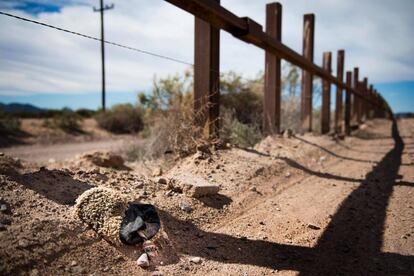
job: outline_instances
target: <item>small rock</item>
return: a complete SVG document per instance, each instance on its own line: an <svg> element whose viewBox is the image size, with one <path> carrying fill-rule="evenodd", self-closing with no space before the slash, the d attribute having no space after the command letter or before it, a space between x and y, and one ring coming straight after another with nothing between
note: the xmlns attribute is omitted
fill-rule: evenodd
<svg viewBox="0 0 414 276"><path fill-rule="evenodd" d="M155 177L160 176L164 173L163 172L161 167L158 167L154 169L152 173L152 175Z"/></svg>
<svg viewBox="0 0 414 276"><path fill-rule="evenodd" d="M197 264L200 264L202 261L200 257L194 257L190 259L190 262Z"/></svg>
<svg viewBox="0 0 414 276"><path fill-rule="evenodd" d="M149 267L149 259L147 254L145 253L143 253L137 260L137 265L141 267L145 268Z"/></svg>
<svg viewBox="0 0 414 276"><path fill-rule="evenodd" d="M23 240L19 240L18 245L20 247L24 248L28 246L29 244L27 240L21 239Z"/></svg>
<svg viewBox="0 0 414 276"><path fill-rule="evenodd" d="M289 178L291 175L290 171L289 173L288 171L285 175L285 177Z"/></svg>
<svg viewBox="0 0 414 276"><path fill-rule="evenodd" d="M314 230L318 230L321 229L318 225L312 224L309 223L307 226L309 228Z"/></svg>
<svg viewBox="0 0 414 276"><path fill-rule="evenodd" d="M73 267L77 265L77 262L76 261L72 261L70 265Z"/></svg>
<svg viewBox="0 0 414 276"><path fill-rule="evenodd" d="M164 274L160 271L155 271L150 275L153 276L163 276Z"/></svg>
<svg viewBox="0 0 414 276"><path fill-rule="evenodd" d="M321 156L319 159L320 162L322 162L326 160L326 156Z"/></svg>
<svg viewBox="0 0 414 276"><path fill-rule="evenodd" d="M254 186L250 187L249 190L253 192L257 192L257 188Z"/></svg>
<svg viewBox="0 0 414 276"><path fill-rule="evenodd" d="M192 212L193 210L193 209L188 203L184 202L180 202L179 204L179 208L184 211L188 213Z"/></svg>
<svg viewBox="0 0 414 276"><path fill-rule="evenodd" d="M167 196L173 196L174 194L175 193L171 190L168 191L164 194Z"/></svg>
<svg viewBox="0 0 414 276"><path fill-rule="evenodd" d="M0 210L1 212L5 212L9 209L8 208L6 204L1 204L0 206Z"/></svg>
<svg viewBox="0 0 414 276"><path fill-rule="evenodd" d="M175 177L174 181L182 184L183 189L187 195L196 198L215 195L219 192L220 186L216 184L213 184L198 176L188 173L184 173L186 174L179 175Z"/></svg>
<svg viewBox="0 0 414 276"><path fill-rule="evenodd" d="M38 269L32 269L30 273L30 276L36 276L40 275Z"/></svg>

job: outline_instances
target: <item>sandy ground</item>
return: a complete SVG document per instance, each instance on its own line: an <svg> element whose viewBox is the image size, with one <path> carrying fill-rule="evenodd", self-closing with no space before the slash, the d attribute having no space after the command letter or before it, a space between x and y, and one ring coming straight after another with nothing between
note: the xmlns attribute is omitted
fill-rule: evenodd
<svg viewBox="0 0 414 276"><path fill-rule="evenodd" d="M18 163L3 156L0 183L1 202L8 208L1 212L0 253L0 274L5 275L156 275L270 275L414 275L414 119L398 121L398 128L389 121L381 120L371 121L345 141L335 141L326 136L303 135L291 138L267 138L250 150L234 149L214 151L211 155L201 158L197 155L181 160L164 176L171 179L181 175L200 177L222 188L217 196L196 199L179 192L167 192L165 185L158 184L131 164L127 164L132 170L119 170L97 167L78 159L50 164L46 169L29 162ZM145 270L135 264L136 256L125 254L123 248L115 248L73 216L74 201L80 194L94 186L108 187L134 196L142 201L155 204L161 217L162 227L169 237L173 250L165 253L167 258L162 264L155 264ZM188 213L177 207L184 202L194 210ZM202 258L200 263L189 262L194 255Z"/></svg>

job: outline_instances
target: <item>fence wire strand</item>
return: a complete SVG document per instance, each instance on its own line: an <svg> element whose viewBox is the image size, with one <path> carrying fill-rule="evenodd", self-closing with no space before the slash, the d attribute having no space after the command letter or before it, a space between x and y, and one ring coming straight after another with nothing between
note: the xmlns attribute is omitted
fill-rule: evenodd
<svg viewBox="0 0 414 276"><path fill-rule="evenodd" d="M93 40L101 42L102 39L89 35L84 34L59 27L42 22L27 18L8 13L6 12L0 11L0 14L6 16L32 23L53 29L82 37ZM186 65L194 67L194 64L175 58L170 57L152 52L129 46L123 45L122 44L106 40L102 40L106 44L111 45L130 50L138 52L144 54L167 60Z"/></svg>

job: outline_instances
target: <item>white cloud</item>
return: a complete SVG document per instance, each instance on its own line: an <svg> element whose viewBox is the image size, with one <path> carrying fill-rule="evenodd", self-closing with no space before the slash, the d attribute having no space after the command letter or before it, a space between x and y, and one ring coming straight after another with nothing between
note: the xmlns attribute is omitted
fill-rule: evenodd
<svg viewBox="0 0 414 276"><path fill-rule="evenodd" d="M321 64L322 50L335 51L342 48L346 50L346 66L348 70L355 66L360 66L362 76L368 75L372 82L414 80L414 58L411 54L413 50L414 40L411 29L414 23L411 13L414 8L414 0L376 1L303 0L295 1L282 0L283 8L283 42L300 53L302 45L302 14L311 12L316 14L316 27L315 62ZM13 93L19 94L42 93L64 93L95 92L100 90L100 43L2 16L0 16L0 83L0 94ZM115 9L106 12L106 39L112 41L169 56L189 62L193 62L193 16L161 0L115 1ZM106 49L107 67L107 86L109 91L134 91L150 88L154 74L162 76L185 70L187 66L107 45ZM263 69L264 55L262 50L239 41L228 34L222 32L221 55L221 70L234 70L251 77ZM99 13L93 13L91 6L73 5L63 6L61 13L42 13L35 17L14 9L13 13L86 34L99 37ZM221 4L240 16L249 16L263 25L266 0L223 0ZM332 61L336 61L335 54Z"/></svg>

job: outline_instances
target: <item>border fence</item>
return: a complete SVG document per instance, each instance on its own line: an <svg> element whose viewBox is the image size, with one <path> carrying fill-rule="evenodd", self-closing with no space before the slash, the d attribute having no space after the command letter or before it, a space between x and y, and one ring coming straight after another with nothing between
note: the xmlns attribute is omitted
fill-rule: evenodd
<svg viewBox="0 0 414 276"><path fill-rule="evenodd" d="M219 86L220 80L220 30L224 30L240 40L251 44L265 50L265 72L263 129L266 134L280 133L281 111L281 58L302 69L301 98L301 125L302 131L312 131L312 111L313 75L319 76L322 80L321 134L330 133L331 117L331 84L336 85L336 97L334 125L334 133L350 135L351 130L351 121L358 125L365 120L377 117L393 117L392 112L388 104L370 84L368 87L368 79L359 80L359 68L346 72L346 81L344 76L345 50L339 50L337 56L337 76L333 76L331 71L332 57L331 52L323 52L323 68L314 63L314 48L315 14L304 14L303 39L303 51L302 55L283 44L281 40L282 28L282 5L278 3L271 3L266 5L266 30L259 24L249 17L239 17L220 5L220 0L164 0L196 16L195 17L194 84L194 106L195 112L202 112L201 119L196 120L200 127L206 128L210 137L218 136L219 132L220 96ZM345 103L343 103L343 93L345 89ZM208 108L202 109L203 105Z"/></svg>

